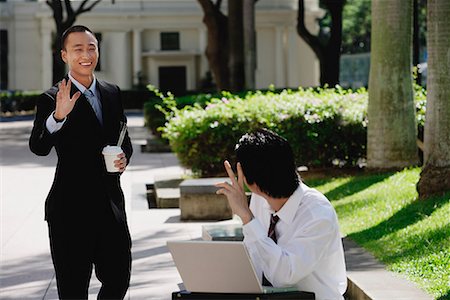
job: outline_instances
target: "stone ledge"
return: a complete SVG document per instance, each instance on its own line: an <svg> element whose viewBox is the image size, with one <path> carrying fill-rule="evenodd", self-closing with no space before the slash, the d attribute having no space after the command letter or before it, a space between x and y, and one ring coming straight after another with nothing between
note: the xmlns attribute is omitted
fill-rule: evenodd
<svg viewBox="0 0 450 300"><path fill-rule="evenodd" d="M188 179L184 180L180 185L180 192L183 194L215 194L218 189L214 184L220 183L225 181L230 182L230 179L227 177L217 177L215 178L208 178Z"/></svg>
<svg viewBox="0 0 450 300"><path fill-rule="evenodd" d="M225 195L217 195L216 192L219 189L214 185L217 183L223 182L227 180L227 178L201 178L197 179L187 179L180 183L180 198L179 203L181 214L180 219L184 221L211 220L226 220L232 218L232 212Z"/></svg>
<svg viewBox="0 0 450 300"><path fill-rule="evenodd" d="M434 298L427 294L412 283L402 278L387 270L385 266L375 259L375 257L359 246L353 241L348 238L344 238L343 241L347 269L348 287L346 294L348 299L357 300L383 300L387 299L392 300L431 300Z"/></svg>

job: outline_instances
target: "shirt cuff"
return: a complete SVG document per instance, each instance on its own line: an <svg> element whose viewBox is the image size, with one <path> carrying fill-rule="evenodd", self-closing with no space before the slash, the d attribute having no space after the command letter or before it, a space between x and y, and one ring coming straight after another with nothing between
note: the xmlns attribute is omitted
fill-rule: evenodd
<svg viewBox="0 0 450 300"><path fill-rule="evenodd" d="M243 233L245 238L244 241L245 242L251 243L265 238L266 236L267 238L267 233L264 228L260 222L257 218L253 218L251 221L244 225L243 226Z"/></svg>
<svg viewBox="0 0 450 300"><path fill-rule="evenodd" d="M64 123L66 122L67 118L64 118L63 121L59 122L56 122L53 115L54 115L54 110L47 119L46 122L46 127L50 134L54 133L61 129Z"/></svg>

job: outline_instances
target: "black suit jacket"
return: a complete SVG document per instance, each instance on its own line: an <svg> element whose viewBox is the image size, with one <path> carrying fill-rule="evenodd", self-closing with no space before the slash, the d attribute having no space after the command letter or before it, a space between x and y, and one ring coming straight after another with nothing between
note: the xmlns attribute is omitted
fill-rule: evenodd
<svg viewBox="0 0 450 300"><path fill-rule="evenodd" d="M58 90L57 84L41 95L37 102L37 111L29 143L31 151L38 155L46 156L54 146L58 157L54 181L46 200L45 211L45 220L51 220L56 217L82 219L98 212L99 207L105 206L105 198L108 205L110 204L116 218L122 222L126 222L124 198L120 183L120 174L107 174L101 150L106 145L116 145L120 132L120 122L126 122L121 101L120 90L117 86L97 80L97 89L99 93L102 106L103 127L99 122L93 109L84 95L80 96L62 128L51 135L46 127L46 120L56 108L56 94ZM133 151L129 136L126 134L122 147L129 163ZM72 83L71 96L78 90Z"/></svg>

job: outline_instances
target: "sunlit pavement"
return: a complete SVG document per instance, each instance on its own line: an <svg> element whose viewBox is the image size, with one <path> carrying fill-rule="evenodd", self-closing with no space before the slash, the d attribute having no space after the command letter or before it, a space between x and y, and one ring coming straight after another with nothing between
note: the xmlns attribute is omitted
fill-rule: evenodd
<svg viewBox="0 0 450 300"><path fill-rule="evenodd" d="M32 120L24 120L0 123L1 150L0 191L1 218L0 299L58 299L53 267L49 252L47 225L44 219L44 202L52 182L56 161L54 150L48 157L38 157L29 151L28 140L32 126ZM146 143L149 133L143 126L144 122L141 113L131 113L128 118L129 131L135 151L130 164L122 177L122 186L126 197L128 219L133 241L133 262L131 282L127 299L171 299L171 293L179 289L180 278L166 246L167 240L182 239L197 239L201 237L201 226L207 223L193 222L180 222L179 217L180 213L179 209L148 209L146 194L146 184L153 183L155 176L185 173L184 169L180 167L177 159L173 153L144 153L140 151L141 145ZM94 274L91 281L89 299L95 299L100 285Z"/></svg>

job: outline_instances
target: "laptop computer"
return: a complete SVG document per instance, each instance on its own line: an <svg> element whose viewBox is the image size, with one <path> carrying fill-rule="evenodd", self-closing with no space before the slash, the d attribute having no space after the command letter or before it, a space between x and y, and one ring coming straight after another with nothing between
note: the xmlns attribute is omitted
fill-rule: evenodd
<svg viewBox="0 0 450 300"><path fill-rule="evenodd" d="M179 273L183 281L185 288L190 292L213 293L271 293L297 291L297 288L277 288L262 286L261 282L256 273L247 250L243 242L217 241L168 241L167 244Z"/></svg>

